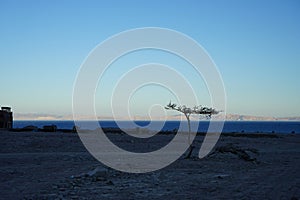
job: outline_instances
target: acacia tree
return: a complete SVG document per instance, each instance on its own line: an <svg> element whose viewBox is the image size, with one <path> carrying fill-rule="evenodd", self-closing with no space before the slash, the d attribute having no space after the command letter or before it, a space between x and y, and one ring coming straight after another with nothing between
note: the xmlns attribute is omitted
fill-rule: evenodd
<svg viewBox="0 0 300 200"><path fill-rule="evenodd" d="M206 117L208 119L210 119L212 115L214 115L220 113L220 111L218 111L213 108L204 107L200 105L201 106L195 106L192 108L186 107L185 105L179 106L178 106L170 101L168 105L166 105L165 109L170 110L174 110L180 112L184 114L187 120L188 124L188 141L190 148L188 155L187 154L186 158L189 158L191 155L193 148L191 145L190 136L191 132L190 115L193 114L202 115Z"/></svg>

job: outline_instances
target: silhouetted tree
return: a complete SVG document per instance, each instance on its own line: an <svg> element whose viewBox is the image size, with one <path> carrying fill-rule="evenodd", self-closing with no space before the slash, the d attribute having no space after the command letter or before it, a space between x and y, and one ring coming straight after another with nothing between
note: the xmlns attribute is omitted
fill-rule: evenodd
<svg viewBox="0 0 300 200"><path fill-rule="evenodd" d="M180 112L184 114L187 120L188 124L188 142L190 146L189 151L186 157L187 158L189 158L191 155L192 151L194 147L191 144L190 138L191 130L190 119L190 115L193 114L202 115L209 119L210 119L212 115L217 114L221 111L218 111L213 108L211 108L200 106L196 106L192 108L186 107L185 105L179 106L178 106L170 101L168 105L166 105L165 109L170 110L174 110Z"/></svg>

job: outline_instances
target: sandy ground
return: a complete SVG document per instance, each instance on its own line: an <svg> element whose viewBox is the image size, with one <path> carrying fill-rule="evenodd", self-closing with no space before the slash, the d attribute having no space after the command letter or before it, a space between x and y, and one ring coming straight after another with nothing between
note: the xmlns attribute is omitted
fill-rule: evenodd
<svg viewBox="0 0 300 200"><path fill-rule="evenodd" d="M0 199L294 199L300 199L300 135L281 135L277 138L259 137L235 137L222 135L213 153L203 159L199 159L195 156L190 159L181 158L169 166L161 170L144 174L133 174L120 172L107 168L91 156L83 146L77 134L71 133L13 132L0 131ZM134 145L138 148L146 148L152 145L137 145L127 137L117 134L109 136L124 147ZM156 146L163 145L173 137L169 135L158 135L155 140L147 141ZM193 145L199 147L203 137L198 135Z"/></svg>

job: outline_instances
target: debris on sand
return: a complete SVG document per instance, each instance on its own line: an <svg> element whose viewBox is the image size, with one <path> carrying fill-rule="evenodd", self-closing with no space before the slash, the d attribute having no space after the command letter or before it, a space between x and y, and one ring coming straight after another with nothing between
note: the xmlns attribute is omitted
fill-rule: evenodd
<svg viewBox="0 0 300 200"><path fill-rule="evenodd" d="M106 168L100 167L98 167L86 173L87 176L90 177L96 177L101 176L103 177L107 175L108 171Z"/></svg>
<svg viewBox="0 0 300 200"><path fill-rule="evenodd" d="M107 168L101 167L100 168L99 166L94 169L87 172L88 173L84 173L77 175L73 175L69 178L74 179L89 179L87 178L94 179L92 178L97 179L101 179L99 178L105 179L109 173Z"/></svg>
<svg viewBox="0 0 300 200"><path fill-rule="evenodd" d="M214 152L209 155L211 156L217 153L222 153L222 154L226 153L230 153L238 156L238 158L239 158L246 161L256 162L256 163L258 162L257 157L258 154L259 156L259 153L257 149L250 149L252 148L242 149L241 147L233 145L234 144L228 144L224 146L217 147Z"/></svg>

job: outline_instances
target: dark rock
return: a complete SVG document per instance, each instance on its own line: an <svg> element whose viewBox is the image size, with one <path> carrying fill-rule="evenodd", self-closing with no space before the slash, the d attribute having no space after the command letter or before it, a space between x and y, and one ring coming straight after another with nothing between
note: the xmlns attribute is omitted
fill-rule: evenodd
<svg viewBox="0 0 300 200"><path fill-rule="evenodd" d="M47 126L43 126L43 131L46 132L56 132L57 130L57 126L55 125L45 125Z"/></svg>
<svg viewBox="0 0 300 200"><path fill-rule="evenodd" d="M38 129L38 127L31 125L23 127L20 131L37 131Z"/></svg>

